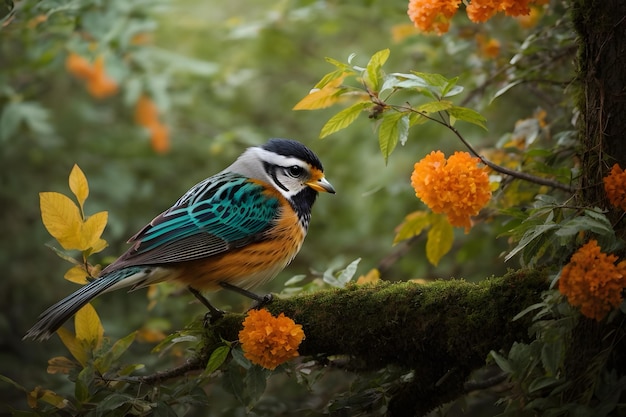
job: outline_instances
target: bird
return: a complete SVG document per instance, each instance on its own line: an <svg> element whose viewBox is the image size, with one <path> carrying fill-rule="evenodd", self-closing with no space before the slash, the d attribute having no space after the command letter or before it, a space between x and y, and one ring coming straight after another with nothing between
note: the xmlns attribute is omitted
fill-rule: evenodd
<svg viewBox="0 0 626 417"><path fill-rule="evenodd" d="M203 292L221 289L233 290L254 299L259 305L271 301L271 295L259 296L249 290L270 281L291 262L301 248L309 227L312 207L320 191L335 195L335 189L325 177L322 164L316 154L298 141L274 138L261 146L248 147L228 168L194 185L168 209L157 216L128 240L131 245L127 251L101 271L99 276L43 312L23 338L40 341L48 339L70 318L87 303L101 294L124 288L131 291L164 281L182 284L209 309L209 314L220 316L224 313L215 307L203 296Z"/></svg>

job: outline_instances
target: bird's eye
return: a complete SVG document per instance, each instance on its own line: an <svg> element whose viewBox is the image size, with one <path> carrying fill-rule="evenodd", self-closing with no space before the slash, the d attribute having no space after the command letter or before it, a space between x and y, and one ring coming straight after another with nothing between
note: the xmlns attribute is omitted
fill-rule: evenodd
<svg viewBox="0 0 626 417"><path fill-rule="evenodd" d="M293 166L292 166L287 169L288 173L291 177L297 178L300 177L303 173L304 169L300 166L295 165Z"/></svg>

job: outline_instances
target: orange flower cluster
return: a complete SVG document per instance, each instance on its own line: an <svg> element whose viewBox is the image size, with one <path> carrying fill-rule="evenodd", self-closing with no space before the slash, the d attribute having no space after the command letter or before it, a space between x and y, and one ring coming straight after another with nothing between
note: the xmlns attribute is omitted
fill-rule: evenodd
<svg viewBox="0 0 626 417"><path fill-rule="evenodd" d="M436 213L445 213L453 226L464 227L467 234L471 226L470 216L475 216L487 203L491 197L491 192L488 175L485 169L477 166L479 159L471 157L468 152L457 152L446 160L444 154L440 151L434 151L415 164L411 179L412 184L418 197Z"/></svg>
<svg viewBox="0 0 626 417"><path fill-rule="evenodd" d="M448 31L450 19L454 16L460 5L463 0L409 0L409 2L407 14L416 27L426 32L434 31L440 35ZM503 12L509 16L522 16L530 14L530 4L544 4L546 0L471 0L466 8L466 12L470 20L476 23L483 22L489 19L499 12Z"/></svg>
<svg viewBox="0 0 626 417"><path fill-rule="evenodd" d="M457 11L461 1L459 0L410 0L409 2L407 14L416 27L425 32L434 31L440 35L448 31L450 20Z"/></svg>
<svg viewBox="0 0 626 417"><path fill-rule="evenodd" d="M622 292L626 285L626 260L615 265L618 256L603 254L596 240L590 240L577 251L571 258L569 263L563 268L559 282L559 291L567 297L569 304L581 308L581 313L587 317L600 321L613 309L617 308L622 301Z"/></svg>
<svg viewBox="0 0 626 417"><path fill-rule="evenodd" d="M154 150L159 153L166 153L169 149L169 134L167 126L160 121L158 109L153 100L143 94L137 102L135 108L135 122L148 130L150 134L151 145Z"/></svg>
<svg viewBox="0 0 626 417"><path fill-rule="evenodd" d="M243 324L243 328L239 333L239 337L245 357L254 363L271 370L290 359L299 356L298 348L305 336L301 325L296 324L293 320L281 313L275 318L269 311L262 309L260 310L250 310Z"/></svg>
<svg viewBox="0 0 626 417"><path fill-rule="evenodd" d="M499 12L503 12L509 16L520 16L530 14L530 4L534 0L472 0L466 9L467 14L470 20L476 23L485 22Z"/></svg>
<svg viewBox="0 0 626 417"><path fill-rule="evenodd" d="M626 172L624 172L618 164L614 164L610 173L603 179L605 191L611 204L616 207L626 211Z"/></svg>
<svg viewBox="0 0 626 417"><path fill-rule="evenodd" d="M77 78L85 81L88 92L94 97L100 99L108 97L117 93L118 89L118 84L105 73L104 60L103 56L98 56L93 64L92 64L83 57L75 53L70 53L66 60L66 69Z"/></svg>

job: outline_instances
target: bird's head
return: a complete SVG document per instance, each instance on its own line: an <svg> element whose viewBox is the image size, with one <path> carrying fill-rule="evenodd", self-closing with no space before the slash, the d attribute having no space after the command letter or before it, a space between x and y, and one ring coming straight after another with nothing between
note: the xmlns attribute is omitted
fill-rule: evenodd
<svg viewBox="0 0 626 417"><path fill-rule="evenodd" d="M333 186L325 179L321 162L317 156L309 149L297 141L285 139L271 139L264 146L248 148L227 170L269 183L280 192L283 196L289 200L302 193L315 196L320 192L336 193Z"/></svg>
<svg viewBox="0 0 626 417"><path fill-rule="evenodd" d="M309 149L297 141L285 139L272 139L262 146L248 148L227 170L270 184L288 200L300 217L302 224L307 227L311 209L319 192L335 193L333 186L325 179L321 162L317 156Z"/></svg>

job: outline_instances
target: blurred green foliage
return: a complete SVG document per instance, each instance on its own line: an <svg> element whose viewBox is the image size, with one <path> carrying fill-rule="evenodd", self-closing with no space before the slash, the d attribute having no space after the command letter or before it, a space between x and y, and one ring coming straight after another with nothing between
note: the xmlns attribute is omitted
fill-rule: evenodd
<svg viewBox="0 0 626 417"><path fill-rule="evenodd" d="M537 144L549 149L554 143L548 129L562 132L570 129L571 108L562 96L562 86L571 79L571 68L561 64L573 59L572 33L562 20L563 10L560 4L543 16L538 26L527 29L509 18L497 18L479 27L460 18L454 32L444 37L418 35L407 30L406 2L272 1L101 1L23 0L1 21L0 64L0 203L3 215L0 257L5 277L0 284L1 373L32 386L45 383L50 389L68 388L64 377L42 375L47 359L64 351L57 340L40 345L20 341L38 313L77 287L61 279L66 267L45 245L53 242L41 223L38 201L39 191L67 192L67 177L74 163L80 164L90 183L89 212L108 210L109 222L103 237L111 244L98 261L105 264L124 250L124 240L167 207L192 185L224 168L249 145L260 144L272 136L298 139L316 151L338 193L332 198L318 199L306 243L296 260L266 290L280 290L289 276L308 273L310 279L362 257L358 273L364 274L400 249L392 247L395 230L407 213L423 208L408 181L415 162L435 148L447 153L463 149L452 133L438 126L427 124L411 131L407 144L396 149L387 162L381 157L372 121L358 119L352 126L321 141L317 139L322 125L337 111L295 112L290 110L331 67L323 57L345 60L354 52L354 62L364 66L375 51L391 48L388 69L438 72L449 78L457 76L466 89L463 105L480 111L487 119L488 131L464 124L463 135L478 149L512 140L517 120L530 119L539 108L546 110L550 128L541 130ZM514 259L504 264L499 256L509 247L505 238L497 238L507 227L487 220L473 229L471 237L456 229L455 247L435 268L425 260L423 238L387 268L382 279L396 280L462 277L474 281L518 265ZM95 302L108 335L120 337L147 323L166 332L181 328L202 313L202 308L188 305L188 295L166 288L168 299L149 311L145 292L109 295ZM97 101L64 67L70 51L92 59L104 55L107 71L120 85L117 95ZM170 132L171 150L163 155L152 150L147 132L133 121L134 105L143 92L154 99ZM500 38L500 55L491 59L482 55L475 35ZM240 299L216 294L217 305L243 306ZM151 349L147 343L130 348L138 357ZM22 406L11 390L3 400ZM533 195L512 204L527 205ZM507 93L490 101L503 88Z"/></svg>

